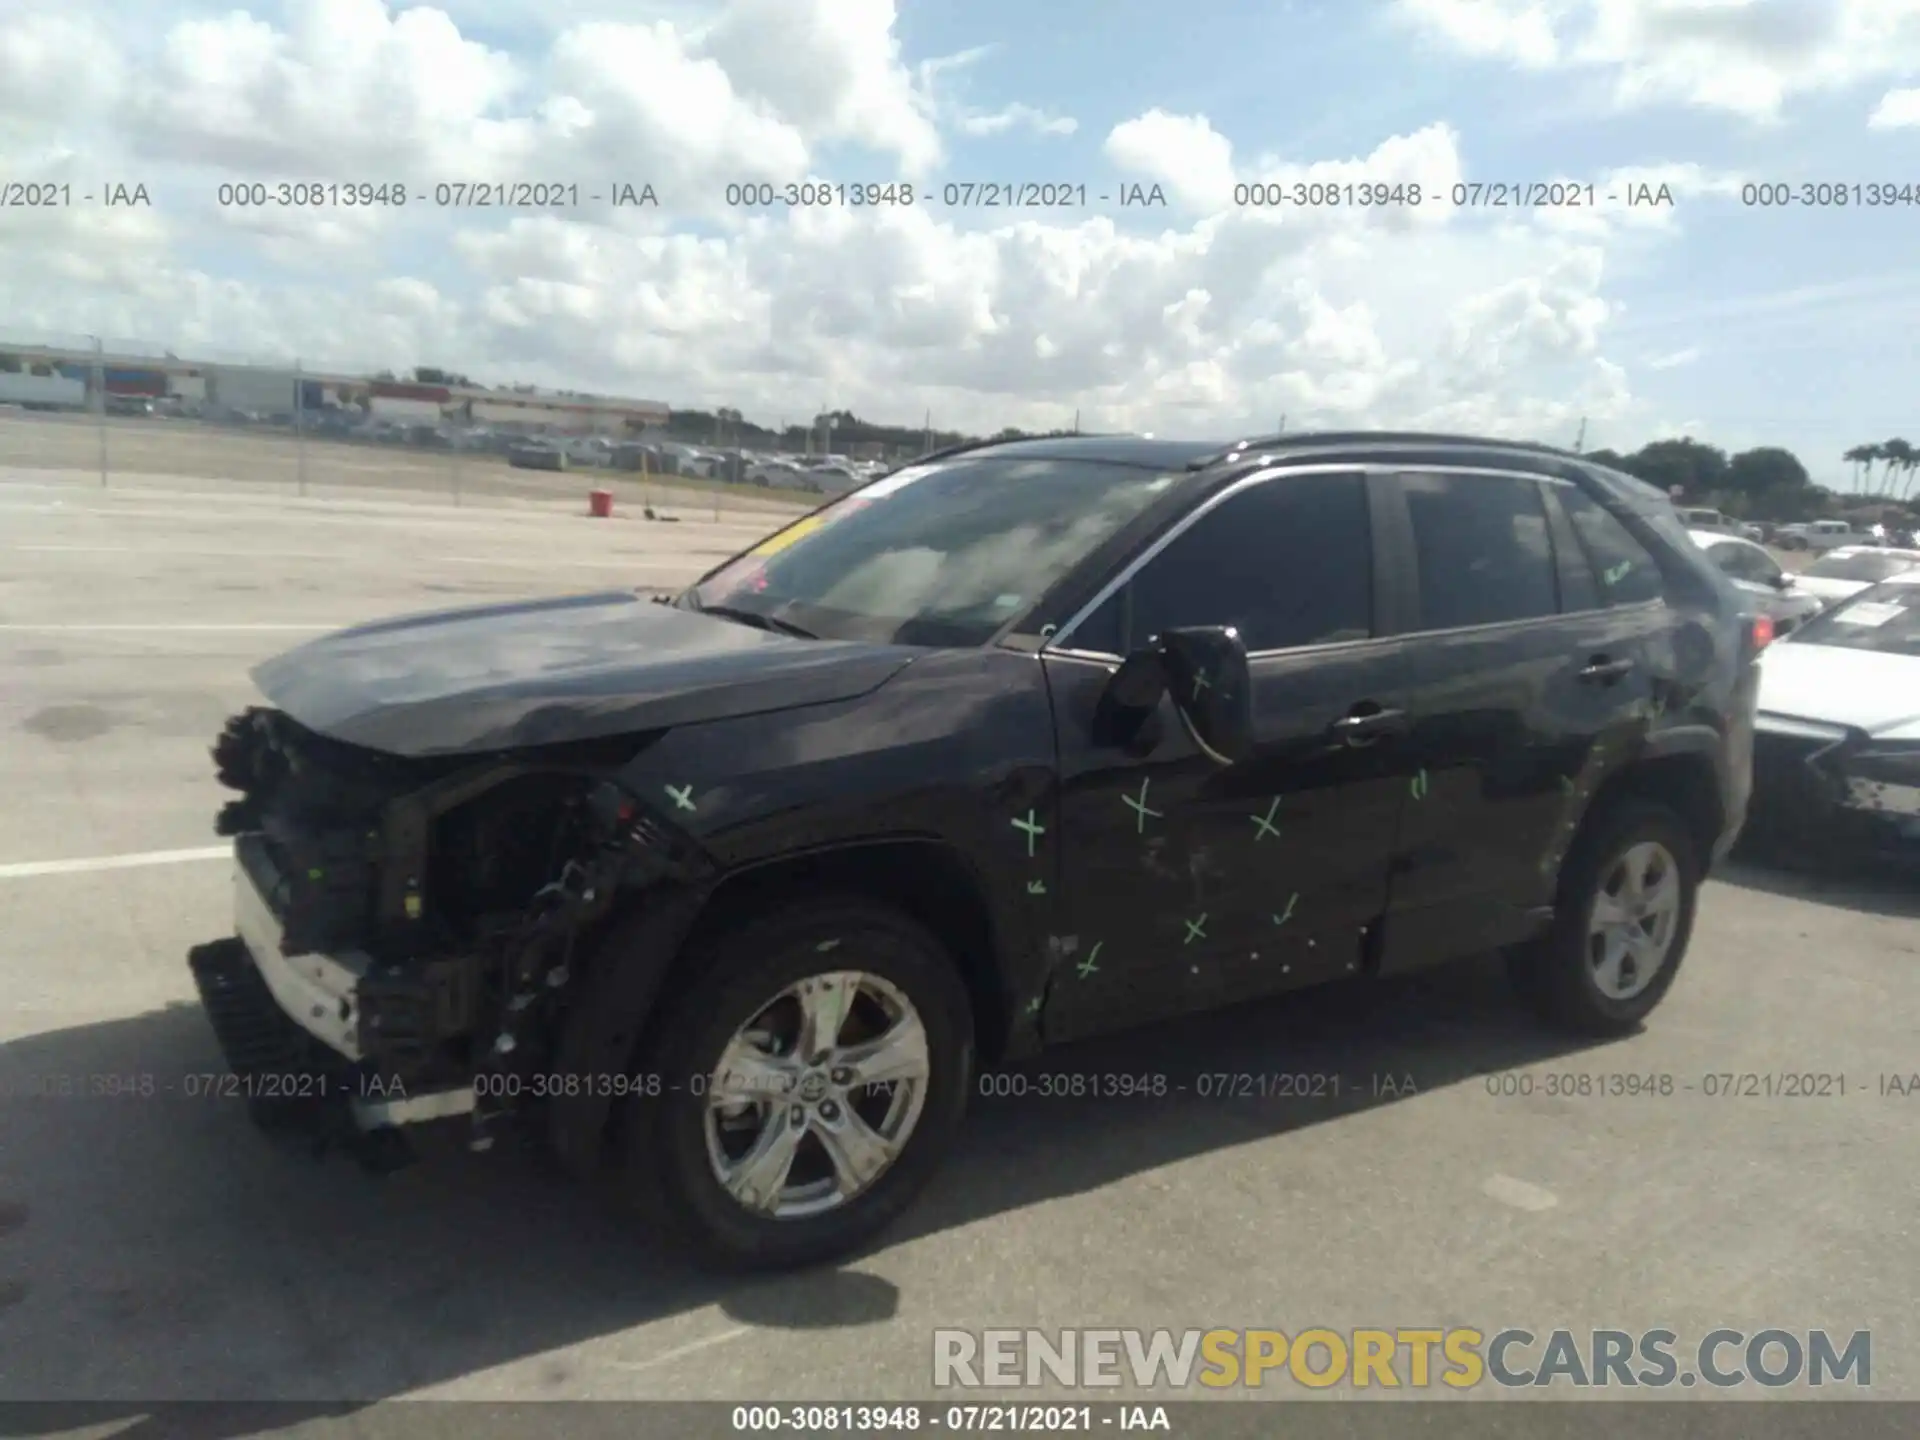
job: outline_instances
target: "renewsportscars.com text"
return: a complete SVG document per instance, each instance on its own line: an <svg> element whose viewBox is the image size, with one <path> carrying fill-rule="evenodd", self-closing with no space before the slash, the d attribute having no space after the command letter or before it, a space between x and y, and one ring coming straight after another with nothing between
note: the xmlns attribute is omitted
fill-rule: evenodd
<svg viewBox="0 0 1920 1440"><path fill-rule="evenodd" d="M1713 1329L1692 1343L1672 1331L1476 1329L1474 1328L1308 1329L1289 1335L1277 1330L942 1330L934 1332L934 1385L939 1388L1132 1387L1144 1389L1228 1388L1288 1384L1317 1389L1348 1383L1357 1388L1506 1387L1610 1388L1847 1386L1864 1390L1871 1386L1871 1331Z"/></svg>

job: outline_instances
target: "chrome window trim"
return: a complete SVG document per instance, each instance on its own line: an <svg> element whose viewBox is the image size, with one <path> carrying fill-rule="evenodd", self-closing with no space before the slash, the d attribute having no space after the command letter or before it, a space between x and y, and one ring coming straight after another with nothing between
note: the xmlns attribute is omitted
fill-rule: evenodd
<svg viewBox="0 0 1920 1440"><path fill-rule="evenodd" d="M1181 518L1062 625L1041 646L1040 654L1118 662L1125 658L1102 651L1080 650L1057 642L1075 630L1179 536L1217 506L1245 490L1286 475L1351 473L1363 476L1423 474L1473 475L1581 488L1572 480L1521 467L1366 462L1290 464L1281 462L1259 470L1230 485ZM1602 606L1576 611L1557 611L1552 615L1440 629L1422 629L1389 636L1369 636L1361 640L1249 652L1249 660L1350 648L1366 645L1551 623L1571 615L1592 614L1666 603L1658 597L1629 606Z"/></svg>
<svg viewBox="0 0 1920 1440"><path fill-rule="evenodd" d="M1303 465L1273 464L1237 480L1186 513L1142 551L1063 624L1059 625L1041 650L1047 654L1065 652L1083 656L1109 656L1105 651L1075 651L1071 645L1061 643L1171 544L1213 510L1240 493L1284 475L1389 473L1396 468L1375 464L1318 462ZM1248 656L1285 653L1312 647L1294 647L1284 651L1252 652Z"/></svg>

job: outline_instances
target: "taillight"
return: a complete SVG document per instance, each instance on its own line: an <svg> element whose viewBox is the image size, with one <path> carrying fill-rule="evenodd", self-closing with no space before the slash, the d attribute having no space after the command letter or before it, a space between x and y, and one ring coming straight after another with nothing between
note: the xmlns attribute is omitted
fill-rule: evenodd
<svg viewBox="0 0 1920 1440"><path fill-rule="evenodd" d="M1776 637L1776 631L1773 619L1769 616L1762 615L1751 618L1751 641L1753 649L1756 653L1770 645Z"/></svg>

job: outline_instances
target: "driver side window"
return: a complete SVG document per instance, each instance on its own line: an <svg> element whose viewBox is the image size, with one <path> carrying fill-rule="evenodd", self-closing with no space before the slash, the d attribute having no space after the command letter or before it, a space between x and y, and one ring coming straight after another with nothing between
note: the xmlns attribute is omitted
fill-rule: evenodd
<svg viewBox="0 0 1920 1440"><path fill-rule="evenodd" d="M1237 629L1249 653L1365 639L1372 634L1372 542L1364 477L1353 474L1280 475L1231 496L1200 517L1152 559L1069 638L1071 647L1126 655L1166 629L1227 624Z"/></svg>

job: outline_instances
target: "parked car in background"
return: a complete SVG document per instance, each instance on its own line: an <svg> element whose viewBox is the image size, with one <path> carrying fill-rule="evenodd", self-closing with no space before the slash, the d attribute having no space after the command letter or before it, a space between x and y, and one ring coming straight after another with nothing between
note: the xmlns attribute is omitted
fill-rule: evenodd
<svg viewBox="0 0 1920 1440"><path fill-rule="evenodd" d="M508 463L511 467L557 471L566 471L572 468L568 452L562 445L550 440L538 438L526 438L511 444L505 453Z"/></svg>
<svg viewBox="0 0 1920 1440"><path fill-rule="evenodd" d="M517 1128L725 1265L776 1269L844 1256L906 1211L953 1145L980 1067L1012 1063L1062 1043L1328 983L1400 975L1499 949L1521 994L1554 1026L1585 1035L1631 1034L1663 1000L1686 954L1700 882L1738 833L1747 804L1758 653L1771 631L1688 539L1664 494L1563 451L1471 437L1345 432L1205 444L1106 435L991 443L935 454L794 522L658 605L628 589L418 615L323 636L252 671L266 703L232 718L213 750L219 780L237 793L216 824L235 844L234 928L189 958L212 1027L259 1120L333 1129L385 1163L411 1149L402 1126L452 1119L475 1151Z"/></svg>
<svg viewBox="0 0 1920 1440"><path fill-rule="evenodd" d="M1760 613L1766 614L1774 623L1776 634L1785 635L1823 609L1820 599L1799 593L1797 577L1785 571L1764 546L1735 535L1703 530L1688 530L1689 537L1705 552L1710 562L1750 599Z"/></svg>
<svg viewBox="0 0 1920 1440"><path fill-rule="evenodd" d="M1920 564L1920 550L1873 546L1846 546L1827 552L1795 576L1797 591L1815 597L1828 607Z"/></svg>
<svg viewBox="0 0 1920 1440"><path fill-rule="evenodd" d="M1676 510L1683 524L1690 530L1734 534L1739 534L1740 524L1718 511L1710 508L1675 506Z"/></svg>
<svg viewBox="0 0 1920 1440"><path fill-rule="evenodd" d="M1866 532L1859 530L1850 522L1842 520L1821 520L1783 527L1774 543L1786 550L1808 550L1822 552L1840 547L1872 543L1872 537Z"/></svg>
<svg viewBox="0 0 1920 1440"><path fill-rule="evenodd" d="M1766 652L1763 660L1754 754L1754 794L1748 832L1749 845L1760 851L1818 859L1838 841L1920 856L1920 568L1913 567L1845 599Z"/></svg>

